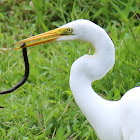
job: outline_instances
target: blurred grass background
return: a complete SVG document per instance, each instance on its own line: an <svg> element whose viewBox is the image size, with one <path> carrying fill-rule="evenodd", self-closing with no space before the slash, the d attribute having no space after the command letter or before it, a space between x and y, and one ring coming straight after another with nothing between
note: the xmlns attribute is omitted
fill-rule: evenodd
<svg viewBox="0 0 140 140"><path fill-rule="evenodd" d="M69 88L69 73L71 65L77 58L86 53L93 54L95 50L89 44L78 41L70 41L72 42L51 43L53 44L42 45L28 49L28 53L30 64L30 75L28 81L20 88L14 92L8 95L0 95L0 105L5 106L5 109L0 109L0 138L6 140L12 139L17 140L21 139L28 140L47 140L51 139L56 140L97 140L96 134L74 101L72 94ZM72 1L66 0L31 0L0 0L0 48L7 48L16 42L27 37L53 29L73 20L80 19L88 19L96 23L105 29L113 40L116 50L116 62L114 68L101 80L93 83L93 88L103 97L110 100L119 100L124 93L135 86L140 86L140 5L139 0L76 0ZM24 73L24 66L22 58L21 50L4 52L0 51L0 91L8 89L20 81Z"/></svg>

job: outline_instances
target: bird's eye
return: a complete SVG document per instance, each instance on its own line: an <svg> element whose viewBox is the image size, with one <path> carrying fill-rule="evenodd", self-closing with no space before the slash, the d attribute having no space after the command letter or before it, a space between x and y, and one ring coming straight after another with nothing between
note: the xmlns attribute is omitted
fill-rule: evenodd
<svg viewBox="0 0 140 140"><path fill-rule="evenodd" d="M73 30L72 28L68 28L67 30L70 34L71 32L72 34Z"/></svg>

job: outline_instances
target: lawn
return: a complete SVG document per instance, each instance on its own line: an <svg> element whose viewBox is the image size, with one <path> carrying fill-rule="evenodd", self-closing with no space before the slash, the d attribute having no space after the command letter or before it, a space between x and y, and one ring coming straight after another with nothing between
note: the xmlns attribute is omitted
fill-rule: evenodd
<svg viewBox="0 0 140 140"><path fill-rule="evenodd" d="M70 68L72 64L76 59L85 54L94 54L94 49L90 44L79 41L70 41L68 42L61 42L42 45L31 48L28 48L28 54L30 65L30 73L29 78L25 84L11 94L4 95L0 95L0 106L4 106L6 108L0 110L0 138L6 140L51 140L98 140L94 131L78 107L69 88L69 82ZM27 37L53 29L73 20L78 19L88 19L96 23L105 29L115 44L116 54L116 61L112 70L102 79L93 83L93 87L97 93L100 93L100 96L109 100L119 100L124 93L133 87L140 86L140 6L138 0L106 0L97 0L93 2L92 0L74 0L73 2L68 0L55 0L52 2L48 0L31 0L0 0L0 48L11 48L12 44ZM24 74L24 65L22 57L22 50L11 50L9 51L0 51L0 91L8 89L19 82Z"/></svg>

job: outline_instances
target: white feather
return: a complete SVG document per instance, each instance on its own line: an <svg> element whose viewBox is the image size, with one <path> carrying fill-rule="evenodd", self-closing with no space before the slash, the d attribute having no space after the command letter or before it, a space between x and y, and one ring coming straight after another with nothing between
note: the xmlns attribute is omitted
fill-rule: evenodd
<svg viewBox="0 0 140 140"><path fill-rule="evenodd" d="M73 28L73 35L61 37L57 41L68 40L75 40L77 39L89 42L95 47L96 52L92 55L85 55L76 60L73 64L71 68L70 77L70 87L76 102L83 113L96 132L100 140L140 140L140 87L134 88L129 91L123 96L121 100L117 101L110 101L106 100L101 97L92 89L91 84L93 81L98 80L104 77L107 73L113 66L115 62L115 52L114 45L112 41L105 31L100 27L92 22L87 20L76 20L60 27L61 28L65 27L69 27Z"/></svg>

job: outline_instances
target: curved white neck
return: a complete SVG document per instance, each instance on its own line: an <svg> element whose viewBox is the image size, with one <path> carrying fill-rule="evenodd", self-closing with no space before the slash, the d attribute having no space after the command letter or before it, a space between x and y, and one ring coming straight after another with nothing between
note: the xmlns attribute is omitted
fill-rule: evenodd
<svg viewBox="0 0 140 140"><path fill-rule="evenodd" d="M88 120L97 133L100 139L104 139L109 140L110 137L109 137L112 130L114 126L112 125L115 125L119 130L119 123L115 115L117 116L119 110L118 103L105 100L97 94L95 92L91 87L91 83L96 80L100 79L113 67L115 59L115 53L114 46L111 40L105 32L103 31L104 32L100 35L100 39L94 39L97 40L101 40L94 42L90 41L94 46L96 51L94 55L90 56L89 55L85 55L76 60L73 64L71 68L70 79L70 87L76 102L81 110ZM118 133L118 137L115 139L120 139L120 137L119 133L115 131L113 132L112 133L112 139ZM83 71L86 73L90 73L84 76ZM107 129L108 126L112 128ZM118 123L118 124L114 124L115 122ZM81 69L85 69L82 71Z"/></svg>

